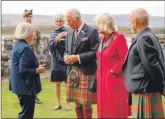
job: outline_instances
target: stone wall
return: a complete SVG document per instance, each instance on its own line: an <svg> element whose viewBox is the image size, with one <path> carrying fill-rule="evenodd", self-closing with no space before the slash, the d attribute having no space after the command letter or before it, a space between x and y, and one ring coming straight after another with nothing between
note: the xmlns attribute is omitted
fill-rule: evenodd
<svg viewBox="0 0 165 119"><path fill-rule="evenodd" d="M1 48L2 46L1 65L1 76L8 76L10 73L10 61L12 49L14 45L13 43L13 39L12 36L4 36L2 37L2 41ZM48 37L42 37L41 40L40 45L41 43L40 47L39 56L39 63L48 64L48 68L47 66L48 70L50 68L51 58L50 54L48 50ZM7 61L6 59L7 57Z"/></svg>
<svg viewBox="0 0 165 119"><path fill-rule="evenodd" d="M2 41L1 43L3 44L1 45L2 47L1 65L1 74L2 76L9 75L10 65L10 61L11 53L13 46L13 40L12 36L2 36ZM51 56L48 50L48 40L49 36L48 34L44 34L41 40L40 45L39 62L40 63L49 65L48 66L47 68L50 69L51 57ZM132 41L131 38L132 37L126 37L127 41L128 48L130 46ZM164 55L165 53L165 42L160 42L162 43L162 44ZM6 60L2 61L3 57L2 59L2 56L6 56L10 59L8 60ZM165 41L164 37L159 37L163 39L162 40L163 41Z"/></svg>

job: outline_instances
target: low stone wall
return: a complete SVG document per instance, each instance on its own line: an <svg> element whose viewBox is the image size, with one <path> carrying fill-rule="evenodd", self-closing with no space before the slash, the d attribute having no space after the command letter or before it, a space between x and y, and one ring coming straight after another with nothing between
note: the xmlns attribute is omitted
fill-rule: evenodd
<svg viewBox="0 0 165 119"><path fill-rule="evenodd" d="M6 58L1 58L1 76L8 76L10 73L10 61L11 53L13 46L13 42L11 36L9 37L2 37L5 38L1 40L3 40L2 49L3 47L2 56L6 56L4 57L8 56L9 60L3 60ZM42 36L41 41L40 45L41 43L39 54L39 63L47 64L49 66L47 67L49 70L51 61L51 56L48 50L48 37L43 37ZM12 43L12 48L11 46ZM9 46L11 47L8 47Z"/></svg>
<svg viewBox="0 0 165 119"><path fill-rule="evenodd" d="M49 66L46 68L50 69L51 60L51 56L48 50L48 40L50 35L46 34L42 35L43 37L41 39L41 43L40 41L41 46L40 47L39 58L39 62L42 63L46 64ZM11 46L12 43L13 45L12 37L13 36L2 36L2 55L6 55L10 58L11 57L11 53L13 46L14 45ZM2 61L1 64L1 75L4 76L9 75L10 67L10 59L6 61ZM165 42L162 41L165 41L164 37L165 38L164 36L161 36L159 35L157 36L161 38L161 41L164 53L165 55L165 47L164 49L165 45L164 46ZM130 46L132 41L131 42L131 38L130 36L126 36L127 40L127 42L128 48Z"/></svg>

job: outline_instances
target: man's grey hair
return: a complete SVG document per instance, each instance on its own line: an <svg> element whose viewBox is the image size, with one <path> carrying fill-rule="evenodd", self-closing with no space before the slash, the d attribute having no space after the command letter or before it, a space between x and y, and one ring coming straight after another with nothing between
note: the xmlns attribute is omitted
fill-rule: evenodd
<svg viewBox="0 0 165 119"><path fill-rule="evenodd" d="M99 15L94 18L94 21L96 21L96 24L100 26L101 30L102 30L107 33L110 34L118 30L116 22L114 18L111 14L107 13L104 13Z"/></svg>
<svg viewBox="0 0 165 119"><path fill-rule="evenodd" d="M70 14L71 15L73 19L77 20L77 19L81 20L81 14L79 10L75 8L72 8L67 11L67 15Z"/></svg>
<svg viewBox="0 0 165 119"><path fill-rule="evenodd" d="M147 11L145 9L141 8L136 8L138 9L133 10L130 15L130 17L131 15L133 19L137 19L139 23L145 25L149 25L149 15Z"/></svg>
<svg viewBox="0 0 165 119"><path fill-rule="evenodd" d="M64 23L65 19L65 17L62 13L58 13L60 14L56 14L54 17L54 19L55 23L57 21L63 21Z"/></svg>
<svg viewBox="0 0 165 119"><path fill-rule="evenodd" d="M34 31L34 26L32 24L25 22L21 22L23 23L19 23L16 27L14 34L15 39L19 40L24 39L25 39L31 35L31 33L35 32Z"/></svg>

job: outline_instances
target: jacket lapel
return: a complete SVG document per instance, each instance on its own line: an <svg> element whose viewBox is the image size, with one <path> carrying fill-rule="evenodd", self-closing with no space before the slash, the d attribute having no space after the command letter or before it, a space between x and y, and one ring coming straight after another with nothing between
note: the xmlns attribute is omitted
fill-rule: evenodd
<svg viewBox="0 0 165 119"><path fill-rule="evenodd" d="M33 60L36 66L40 65L39 64L39 63L35 54L29 44L24 40L18 40L18 42L26 43L31 50L33 56L30 58L33 58Z"/></svg>
<svg viewBox="0 0 165 119"><path fill-rule="evenodd" d="M124 61L123 68L128 58L128 53L129 55L130 50L132 47L136 42L139 36L140 36L145 32L151 29L148 28L143 29L139 34L137 34L136 38L131 45L126 55L126 57Z"/></svg>
<svg viewBox="0 0 165 119"><path fill-rule="evenodd" d="M116 33L113 33L105 44L103 42L105 41L103 39L102 42L101 46L102 44L101 48L103 49L101 49L102 51L107 47L108 47L111 42L116 38ZM104 44L104 46L102 45ZM102 47L102 46L103 46L103 47Z"/></svg>
<svg viewBox="0 0 165 119"><path fill-rule="evenodd" d="M126 58L125 58L123 66L124 66L126 61L127 61L129 52L133 45L136 43L137 39L138 38L136 38L131 45L126 55Z"/></svg>
<svg viewBox="0 0 165 119"><path fill-rule="evenodd" d="M104 37L102 39L101 37L101 41L98 49L101 53L102 50Z"/></svg>
<svg viewBox="0 0 165 119"><path fill-rule="evenodd" d="M39 64L38 60L37 59L35 54L33 53L36 66L40 65Z"/></svg>
<svg viewBox="0 0 165 119"><path fill-rule="evenodd" d="M84 24L84 25L77 37L76 42L76 48L74 52L75 53L79 46L80 46L81 42L82 39L87 36L87 27L85 23Z"/></svg>
<svg viewBox="0 0 165 119"><path fill-rule="evenodd" d="M68 44L69 52L72 53L72 45L74 34L73 36L73 31L71 31L68 35L68 40L69 38Z"/></svg>

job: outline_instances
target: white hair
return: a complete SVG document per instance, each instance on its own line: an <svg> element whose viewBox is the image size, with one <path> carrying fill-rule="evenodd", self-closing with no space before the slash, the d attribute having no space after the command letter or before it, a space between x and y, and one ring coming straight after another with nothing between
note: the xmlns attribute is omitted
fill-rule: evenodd
<svg viewBox="0 0 165 119"><path fill-rule="evenodd" d="M108 13L104 13L102 14L101 14L95 17L94 19L96 22L96 24L100 26L100 29L107 33L111 34L112 33L118 30L116 22L113 16Z"/></svg>
<svg viewBox="0 0 165 119"><path fill-rule="evenodd" d="M31 35L31 33L35 32L34 31L34 26L32 24L25 22L21 22L23 23L19 23L16 27L14 35L16 39L20 40L21 39L25 39Z"/></svg>
<svg viewBox="0 0 165 119"><path fill-rule="evenodd" d="M67 11L67 15L70 14L72 18L76 20L79 19L81 20L81 14L79 10L75 8L72 8Z"/></svg>
<svg viewBox="0 0 165 119"><path fill-rule="evenodd" d="M54 17L54 19L55 23L57 21L63 21L64 23L65 19L65 17L62 13L58 13L60 14L56 14Z"/></svg>
<svg viewBox="0 0 165 119"><path fill-rule="evenodd" d="M149 15L147 11L145 9L141 8L138 8L136 9L131 12L131 16L135 19L137 19L139 23L145 25L149 25Z"/></svg>

